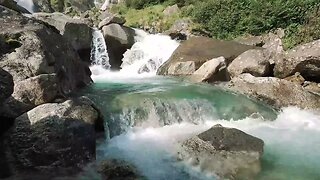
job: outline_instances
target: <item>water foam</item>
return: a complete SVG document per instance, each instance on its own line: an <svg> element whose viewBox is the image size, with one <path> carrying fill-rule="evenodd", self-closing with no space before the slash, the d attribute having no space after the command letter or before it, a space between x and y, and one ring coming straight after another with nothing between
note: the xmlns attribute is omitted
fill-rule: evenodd
<svg viewBox="0 0 320 180"><path fill-rule="evenodd" d="M175 124L167 126L155 128L134 128L127 133L111 139L108 145L104 145L100 147L108 157L118 157L131 162L135 165L150 179L198 179L209 178L206 176L199 178L193 177L196 173L193 169L187 168L173 158L174 157L176 144L192 136L202 132L217 124L221 124L226 127L232 127L240 129L248 133L263 139L265 143L265 154L263 158L263 169L259 179L314 179L320 176L318 169L320 165L319 159L320 155L318 151L320 147L320 115L310 111L302 110L292 107L283 109L275 121L266 121L262 119L247 118L239 121L229 121L225 120L209 119L204 123L197 125L186 123Z"/></svg>
<svg viewBox="0 0 320 180"><path fill-rule="evenodd" d="M30 12L30 13L34 13L34 5L33 0L15 0L19 6L23 7L24 8Z"/></svg>
<svg viewBox="0 0 320 180"><path fill-rule="evenodd" d="M92 34L93 38L92 41L91 58L90 59L92 63L92 65L97 65L95 66L101 67L101 69L109 69L111 66L109 62L109 57L107 51L107 45L103 36L103 35L100 30L95 29ZM96 71L95 74L104 72L101 70L100 71Z"/></svg>

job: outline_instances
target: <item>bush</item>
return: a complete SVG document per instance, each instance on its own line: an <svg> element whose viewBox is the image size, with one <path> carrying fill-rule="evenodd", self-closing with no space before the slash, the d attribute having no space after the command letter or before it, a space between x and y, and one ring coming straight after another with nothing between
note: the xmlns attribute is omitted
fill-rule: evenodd
<svg viewBox="0 0 320 180"><path fill-rule="evenodd" d="M125 0L125 5L128 7L136 9L141 9L145 7L152 6L150 5L155 5L161 3L162 3L166 0Z"/></svg>

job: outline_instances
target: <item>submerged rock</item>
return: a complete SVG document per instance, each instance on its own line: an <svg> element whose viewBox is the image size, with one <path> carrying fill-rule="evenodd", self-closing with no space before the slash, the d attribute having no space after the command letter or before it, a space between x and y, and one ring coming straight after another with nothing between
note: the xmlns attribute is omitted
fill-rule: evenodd
<svg viewBox="0 0 320 180"><path fill-rule="evenodd" d="M183 142L178 149L178 158L182 160L189 160L195 165L200 166L201 171L212 173L222 178L235 179L255 179L255 176L261 171L260 159L263 153L264 142L260 139L233 128L226 128L219 125L217 125L202 133Z"/></svg>
<svg viewBox="0 0 320 180"><path fill-rule="evenodd" d="M204 63L214 58L223 57L226 59L226 64L229 64L231 61L242 53L255 47L251 46L245 45L235 42L229 41L222 41L208 38L204 37L191 37L191 38L183 42L174 52L168 61L166 62L158 69L157 74L160 75L168 75L168 71L171 66L178 62L194 61L196 70Z"/></svg>
<svg viewBox="0 0 320 180"><path fill-rule="evenodd" d="M57 176L60 169L72 169L72 171L77 171L87 163L95 159L95 150L96 144L95 127L101 120L98 112L91 101L83 97L82 98L70 100L60 103L43 104L22 115L15 120L15 123L11 130L7 133L8 161L13 171L18 174L31 171L42 172L48 172L57 171Z"/></svg>
<svg viewBox="0 0 320 180"><path fill-rule="evenodd" d="M102 161L98 168L98 172L103 175L103 180L140 180L145 179L144 177L140 175L137 169L132 165L124 161L115 159L109 159L111 160L106 160Z"/></svg>
<svg viewBox="0 0 320 180"><path fill-rule="evenodd" d="M284 78L294 74L294 73L298 72L307 80L311 81L320 82L320 40L316 41L301 45L293 49L288 51L282 56L276 59L274 71L274 75L277 77Z"/></svg>
<svg viewBox="0 0 320 180"><path fill-rule="evenodd" d="M231 77L234 77L243 73L249 73L255 76L259 77L263 76L267 76L272 72L271 70L271 66L269 60L271 57L270 53L266 50L260 49L252 49L254 50L249 50L243 53L231 62L229 66L228 67L228 71Z"/></svg>
<svg viewBox="0 0 320 180"><path fill-rule="evenodd" d="M255 77L249 74L243 74L234 78L228 83L228 87L232 90L245 94L263 101L277 108L292 106L297 106L301 108L316 109L320 108L320 96L309 92L305 90L302 86L292 82L286 80L273 77Z"/></svg>

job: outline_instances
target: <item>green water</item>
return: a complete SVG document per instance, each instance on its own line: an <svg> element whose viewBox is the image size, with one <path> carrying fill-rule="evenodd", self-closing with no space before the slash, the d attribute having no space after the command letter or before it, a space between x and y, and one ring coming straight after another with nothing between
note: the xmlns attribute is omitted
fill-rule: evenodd
<svg viewBox="0 0 320 180"><path fill-rule="evenodd" d="M312 112L291 107L279 112L274 111L271 107L242 95L236 94L214 86L202 84L193 84L177 79L154 77L153 78L104 81L96 83L80 93L89 97L98 105L105 117L105 121L112 139L99 145L99 159L114 157L130 161L149 179L214 179L213 177L186 163L176 162L171 147L180 140L204 131L217 123L227 127L234 127L265 140L265 151L262 161L262 171L256 179L298 179L320 179L320 156L318 152L320 148L320 117Z"/></svg>

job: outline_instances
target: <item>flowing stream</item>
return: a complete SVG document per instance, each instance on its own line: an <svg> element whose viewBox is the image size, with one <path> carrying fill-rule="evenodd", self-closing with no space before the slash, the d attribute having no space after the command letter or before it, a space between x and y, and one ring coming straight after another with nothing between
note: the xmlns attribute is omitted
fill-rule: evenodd
<svg viewBox="0 0 320 180"><path fill-rule="evenodd" d="M170 55L179 44L165 36L145 34L141 36L136 44L125 54L123 66L121 72L112 72L97 64L91 68L93 74L94 84L82 92L96 102L104 115L109 139L99 144L98 153L98 159L116 158L125 160L135 165L146 178L152 180L189 180L215 179L213 174L200 171L199 167L194 167L188 162L178 162L175 157L175 148L179 142L204 131L216 124L221 124L226 127L235 127L264 140L265 144L262 162L262 170L257 179L262 180L285 180L289 179L298 180L313 180L320 179L320 115L315 112L300 109L293 107L284 108L279 112L274 111L271 107L241 95L233 93L221 88L203 84L194 84L178 78L170 78L155 76L156 69L171 56Z"/></svg>

